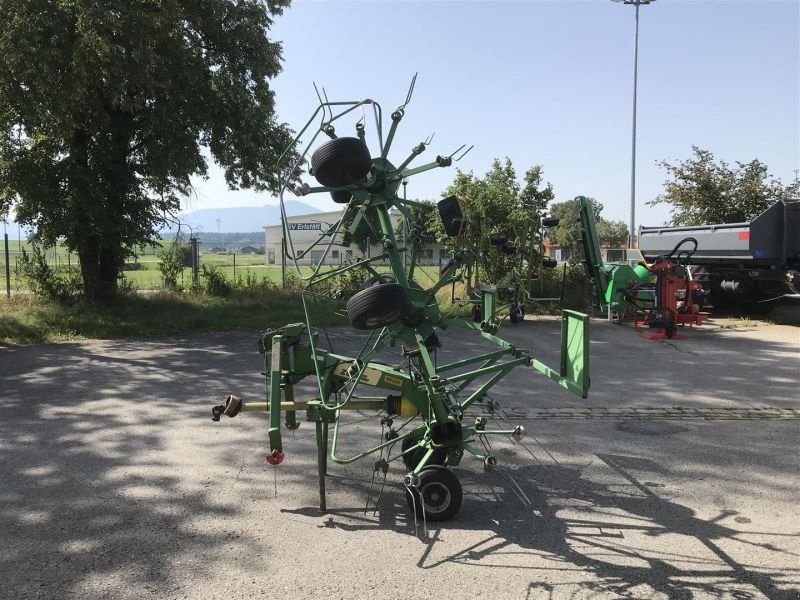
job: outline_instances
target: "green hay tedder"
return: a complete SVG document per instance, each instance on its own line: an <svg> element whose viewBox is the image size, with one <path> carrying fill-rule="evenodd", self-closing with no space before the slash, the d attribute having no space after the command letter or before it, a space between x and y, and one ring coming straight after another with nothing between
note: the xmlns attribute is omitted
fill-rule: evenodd
<svg viewBox="0 0 800 600"><path fill-rule="evenodd" d="M403 465L406 496L412 513L428 521L447 520L457 513L463 500L460 482L451 469L469 454L491 467L496 460L480 442L487 436L523 436L522 427L493 429L484 417L467 417L467 410L491 403L487 393L516 367L529 367L578 396L586 397L589 386L588 316L570 311L563 312L560 367L551 368L498 336L494 289L483 289L480 322L443 317L436 300L437 291L461 279L467 264L477 258L468 252L456 252L433 286L425 288L415 280L416 252L397 241L389 211L396 210L412 221L411 202L397 196L402 181L432 169L447 167L464 156L464 147L419 166L410 166L431 141L420 143L400 163L389 159L390 148L413 92L413 81L404 104L391 113L389 131L384 135L381 107L372 100L338 102L320 101L318 107L284 154L282 172L296 174L310 155L310 173L319 185L298 184L287 175L280 198L289 190L301 195L325 193L344 206L340 220L320 232L319 239L308 248L295 250L284 213L284 233L288 256L297 264L315 248L327 252L349 243L363 219L373 226L383 250L379 254L329 270L322 270L323 258L309 275L296 271L306 281L302 296L307 320L261 334L259 347L266 357L266 401L245 402L232 395L213 409L213 419L251 411L268 413L269 464L283 462L282 413L288 429L297 429L297 411L305 411L306 419L315 424L321 511L326 511L325 485L328 462L349 463L372 457L374 472L385 477L392 463ZM308 309L325 281L354 269L365 269L368 274L361 289L347 300L346 314L353 328L366 332L357 355L338 354L311 321ZM340 413L349 410L377 410L376 424L385 429L380 443L352 456L340 455ZM466 329L494 345L494 350L438 365L433 356L442 343L439 334L454 328ZM439 201L438 209L448 236L460 236L471 226L463 217L455 196ZM316 379L316 392L308 400L295 400L294 386L306 377ZM334 126L349 116L356 121L353 137L337 137ZM397 366L376 362L378 354L394 348L402 349ZM374 117L375 131L368 147L365 113Z"/></svg>

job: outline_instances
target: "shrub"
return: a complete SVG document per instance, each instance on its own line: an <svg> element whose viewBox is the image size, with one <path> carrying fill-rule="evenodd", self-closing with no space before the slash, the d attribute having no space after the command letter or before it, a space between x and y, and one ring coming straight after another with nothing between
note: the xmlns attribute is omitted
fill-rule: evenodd
<svg viewBox="0 0 800 600"><path fill-rule="evenodd" d="M82 297L83 291L83 283L82 278L78 270L73 268L53 270L47 262L44 251L38 246L34 246L30 255L23 248L21 256L17 258L15 268L16 276L25 281L35 295L64 304L74 303Z"/></svg>
<svg viewBox="0 0 800 600"><path fill-rule="evenodd" d="M277 286L265 277L259 278L253 273L248 270L243 278L240 274L234 284L234 288L237 292L241 292L250 295L258 295L277 290Z"/></svg>
<svg viewBox="0 0 800 600"><path fill-rule="evenodd" d="M163 288L170 290L176 290L178 276L182 274L184 266L184 253L182 246L176 238L159 253L160 261L158 265L158 269L161 275Z"/></svg>
<svg viewBox="0 0 800 600"><path fill-rule="evenodd" d="M201 289L208 295L219 297L224 297L230 295L234 287L227 279L222 271L217 266L206 266L204 263L201 267L203 283Z"/></svg>

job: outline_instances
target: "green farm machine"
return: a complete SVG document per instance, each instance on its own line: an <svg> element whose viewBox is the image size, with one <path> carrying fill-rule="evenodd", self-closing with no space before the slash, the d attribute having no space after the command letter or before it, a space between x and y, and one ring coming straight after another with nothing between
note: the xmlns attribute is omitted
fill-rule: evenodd
<svg viewBox="0 0 800 600"><path fill-rule="evenodd" d="M699 311L705 300L705 293L700 283L693 280L689 263L699 244L694 237L684 237L677 242L670 252L655 257L653 262L648 264L638 249L623 250L625 260L607 262L603 260L590 201L584 197L578 197L579 208L580 236L586 270L593 283L595 294L595 304L601 311L617 317L618 322L629 320L637 329L641 324L649 329L640 335L648 339L683 338L676 332L679 325L701 325L705 318Z"/></svg>
<svg viewBox="0 0 800 600"><path fill-rule="evenodd" d="M554 269L558 264L556 260L544 255L543 246L546 229L559 225L559 218L543 216L534 210L522 225L507 231L483 233L479 238L480 242L474 253L475 259L474 270L479 272L479 263L490 258L492 254L505 258L507 271L501 279L490 286L496 297L494 318L501 321L507 317L510 323L515 324L523 321L526 313L526 307L536 303L560 301L562 297L544 297L541 292L534 289L537 281L543 283L542 269ZM482 288L486 285L482 285L473 291L473 298L467 300L473 304L473 321L480 322L484 318L482 306L483 302ZM457 302L453 285L452 301Z"/></svg>
<svg viewBox="0 0 800 600"><path fill-rule="evenodd" d="M587 197L578 197L578 215L581 247L587 274L591 279L595 292L595 305L601 312L624 313L632 299L630 292L640 286L649 284L651 275L647 267L643 264L643 257L636 249L628 249L625 253L624 260L606 262L603 257L591 203ZM642 306L653 301L652 294L645 296L644 292L638 299Z"/></svg>
<svg viewBox="0 0 800 600"><path fill-rule="evenodd" d="M282 157L281 171L287 174L280 196L282 209L286 190L300 195L327 194L344 207L339 220L323 229L311 247L296 251L284 211L285 250L305 284L302 297L307 320L262 333L258 344L265 357L266 393L265 401L244 401L232 395L211 411L213 420L253 411L268 414L269 464L277 465L284 460L282 418L290 431L298 427L297 411L305 411L305 420L315 423L320 509L326 511L325 486L329 460L346 464L371 458L374 476L385 478L391 464L402 465L406 498L413 513L427 521L447 520L457 513L463 500L460 482L452 470L468 454L480 460L488 469L497 462L484 443L488 436L523 436L522 427L493 428L491 420L474 412L493 414L488 392L516 367L528 367L582 398L587 396L589 385L588 316L570 311L563 312L560 366L551 368L498 335L494 289L483 289L480 322L444 317L436 301L437 292L462 278L467 264L477 258L468 252L457 252L431 287L423 287L414 276L418 272L415 251L398 242L389 213L394 208L411 221L413 201L398 198L398 187L407 179L433 169L447 167L464 156L463 146L450 155L441 155L426 164L413 167L411 162L425 151L430 139L414 147L399 163L389 159L391 146L413 92L413 80L405 102L391 113L388 132L384 132L382 107L373 100L330 102L319 97L319 105ZM365 333L358 353L336 353L329 336L314 326L309 309L326 283L355 269L367 271L362 288L346 301L346 314L352 327ZM374 227L383 249L379 254L330 269L322 269L323 260L303 271L298 263L314 249L324 253L349 244L364 219ZM340 417L345 410L373 410L382 432L381 442L352 456L342 456ZM434 358L441 344L439 334L455 329L466 330L491 344L492 350L443 364ZM460 237L470 226L461 213L457 197L446 198L437 204L447 235ZM295 384L308 377L316 381L314 394L306 400L295 399ZM312 186L289 177L307 163L318 185ZM338 137L334 127L349 118L355 122L355 136ZM399 349L398 365L390 365L378 360L379 353ZM368 147L366 122L376 125Z"/></svg>

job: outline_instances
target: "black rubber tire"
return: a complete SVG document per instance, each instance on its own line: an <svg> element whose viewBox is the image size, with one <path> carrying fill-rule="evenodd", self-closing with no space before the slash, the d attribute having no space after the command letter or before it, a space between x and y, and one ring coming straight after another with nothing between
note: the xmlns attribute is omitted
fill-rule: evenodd
<svg viewBox="0 0 800 600"><path fill-rule="evenodd" d="M392 283L396 283L396 280L393 274L387 273L383 273L385 274L374 275L366 279L362 285L361 289L366 289L375 285L382 284Z"/></svg>
<svg viewBox="0 0 800 600"><path fill-rule="evenodd" d="M398 283L384 283L371 286L356 293L348 300L346 308L349 320L355 329L368 330L382 328L402 319L411 306L405 288Z"/></svg>
<svg viewBox="0 0 800 600"><path fill-rule="evenodd" d="M343 186L363 180L369 172L372 166L372 160L368 148L360 138L340 137L329 141L318 148L311 157L311 165L314 176L321 185L331 187Z"/></svg>
<svg viewBox="0 0 800 600"><path fill-rule="evenodd" d="M501 251L505 254L509 255L513 255L517 253L518 249L518 245L513 242L504 242L500 247Z"/></svg>
<svg viewBox="0 0 800 600"><path fill-rule="evenodd" d="M352 195L349 191L343 190L335 191L330 193L332 200L336 203L342 204L346 204L350 202Z"/></svg>
<svg viewBox="0 0 800 600"><path fill-rule="evenodd" d="M555 217L546 217L542 219L542 226L545 227L551 227L558 226L560 222L560 219Z"/></svg>
<svg viewBox="0 0 800 600"><path fill-rule="evenodd" d="M512 324L516 324L524 320L524 309L512 308L511 313L510 311L509 319Z"/></svg>
<svg viewBox="0 0 800 600"><path fill-rule="evenodd" d="M419 474L419 484L417 490L412 491L406 487L406 498L409 508L416 513L418 517L423 517L422 504L424 500L425 520L433 522L446 521L456 515L460 508L463 500L462 486L455 474L444 466L433 465L424 468Z"/></svg>
<svg viewBox="0 0 800 600"><path fill-rule="evenodd" d="M406 454L403 454L402 458L408 470L411 471L416 467L425 455L426 450L422 448L418 448ZM434 449L434 452L428 462L428 465L446 465L447 452L443 449ZM402 452L404 452L419 442L418 438L410 436L402 440L401 447Z"/></svg>
<svg viewBox="0 0 800 600"><path fill-rule="evenodd" d="M508 237L503 234L490 234L490 245L501 246L508 241Z"/></svg>

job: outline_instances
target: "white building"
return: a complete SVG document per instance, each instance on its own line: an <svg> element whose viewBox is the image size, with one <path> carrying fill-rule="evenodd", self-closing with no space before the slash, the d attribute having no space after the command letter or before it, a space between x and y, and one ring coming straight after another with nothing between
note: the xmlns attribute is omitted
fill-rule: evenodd
<svg viewBox="0 0 800 600"><path fill-rule="evenodd" d="M316 242L322 233L337 222L342 215L342 211L335 211L287 217L287 223L295 253L298 254L306 250ZM381 244L372 244L367 252L362 252L355 243L346 248L341 245L341 235L339 235L325 259L325 265L341 265L351 260L381 254L383 249ZM281 252L283 240L283 229L281 225L264 226L265 240L265 258L268 265L281 264ZM439 265L449 260L449 252L440 244L436 243L424 246L417 257L417 264L428 265ZM330 238L325 238L298 262L303 265L317 264L321 261ZM390 217L394 228L396 229L400 214L395 211ZM291 252L287 241L287 252ZM292 261L287 256L287 263ZM397 241L402 245L402 239Z"/></svg>

